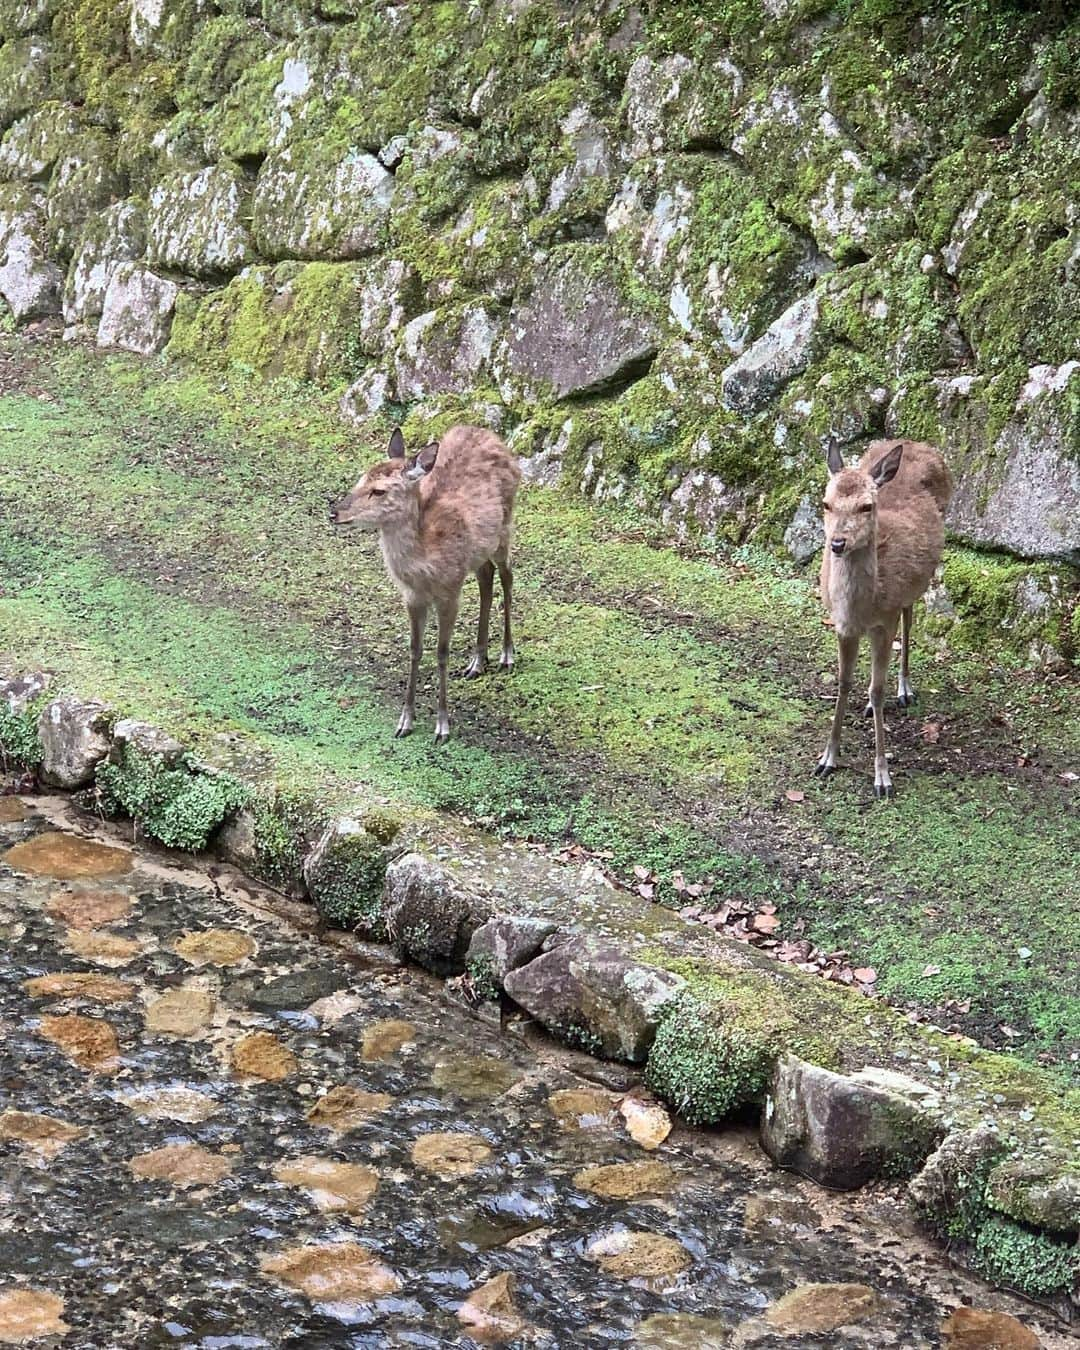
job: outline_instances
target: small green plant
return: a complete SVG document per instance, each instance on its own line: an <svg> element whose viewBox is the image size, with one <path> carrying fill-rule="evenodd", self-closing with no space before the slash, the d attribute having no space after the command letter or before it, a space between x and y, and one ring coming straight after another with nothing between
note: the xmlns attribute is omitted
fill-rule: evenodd
<svg viewBox="0 0 1080 1350"><path fill-rule="evenodd" d="M40 763L42 752L37 733L37 707L33 705L19 712L13 712L6 702L0 702L0 761L5 769L33 769Z"/></svg>
<svg viewBox="0 0 1080 1350"><path fill-rule="evenodd" d="M109 816L127 815L136 821L146 834L169 847L195 852L205 848L212 833L249 799L249 790L230 776L209 774L197 768L186 756L171 766L159 755L148 754L126 745L118 761L107 760L98 766L96 780L98 806Z"/></svg>
<svg viewBox="0 0 1080 1350"><path fill-rule="evenodd" d="M340 838L332 845L320 862L311 880L312 897L321 915L329 922L349 930L362 929L373 936L383 936L384 928L381 911L388 857L377 837L365 831Z"/></svg>
<svg viewBox="0 0 1080 1350"><path fill-rule="evenodd" d="M687 993L678 998L659 1026L646 1067L646 1085L673 1105L690 1124L716 1123L741 1106L761 1100L773 1059L766 1037L738 1024L725 1022L718 1013Z"/></svg>
<svg viewBox="0 0 1080 1350"><path fill-rule="evenodd" d="M466 973L469 994L478 1002L493 1002L498 1000L500 995L500 986L495 974L495 969L491 958L485 955L470 957L466 962Z"/></svg>
<svg viewBox="0 0 1080 1350"><path fill-rule="evenodd" d="M1013 1287L1032 1297L1046 1296L1069 1291L1080 1274L1080 1261L1075 1246L1057 1241L1004 1219L994 1218L983 1224L975 1243L975 1266L986 1278L996 1283Z"/></svg>

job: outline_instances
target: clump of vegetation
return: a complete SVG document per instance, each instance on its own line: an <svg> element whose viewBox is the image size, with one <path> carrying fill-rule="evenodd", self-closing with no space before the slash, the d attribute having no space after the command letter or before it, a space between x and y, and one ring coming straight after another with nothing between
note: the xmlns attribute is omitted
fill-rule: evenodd
<svg viewBox="0 0 1080 1350"><path fill-rule="evenodd" d="M707 1005L691 994L681 994L659 1026L646 1067L646 1081L650 1089L669 1102L693 1125L719 1122L739 1107L761 1100L774 1058L767 1034L724 1019L716 1006Z"/></svg>
<svg viewBox="0 0 1080 1350"><path fill-rule="evenodd" d="M37 732L38 716L38 705L34 703L19 711L13 711L5 701L0 701L0 761L6 771L13 768L24 770L34 769L41 761L42 751Z"/></svg>
<svg viewBox="0 0 1080 1350"><path fill-rule="evenodd" d="M125 745L119 760L100 763L96 772L96 803L109 816L131 816L148 836L169 847L195 852L205 848L211 835L228 816L247 803L250 790L228 775L209 774L197 768L187 756L171 765L162 756L147 753Z"/></svg>
<svg viewBox="0 0 1080 1350"><path fill-rule="evenodd" d="M372 936L383 936L382 901L388 857L378 838L366 830L336 838L328 848L309 880L311 896L323 918L334 925L351 930L361 929Z"/></svg>
<svg viewBox="0 0 1080 1350"><path fill-rule="evenodd" d="M491 958L485 954L469 958L466 962L466 975L469 994L477 1002L496 1002L500 996L500 987Z"/></svg>
<svg viewBox="0 0 1080 1350"><path fill-rule="evenodd" d="M1054 1239L1001 1218L992 1218L983 1225L975 1239L974 1264L981 1274L994 1283L1013 1287L1032 1297L1043 1297L1069 1291L1080 1274L1080 1259L1074 1245Z"/></svg>

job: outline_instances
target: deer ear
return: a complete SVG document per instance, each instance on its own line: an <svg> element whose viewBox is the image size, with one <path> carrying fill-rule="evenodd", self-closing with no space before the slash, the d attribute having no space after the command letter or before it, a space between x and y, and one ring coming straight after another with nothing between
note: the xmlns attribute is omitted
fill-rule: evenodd
<svg viewBox="0 0 1080 1350"><path fill-rule="evenodd" d="M829 471L831 475L837 475L844 467L844 463L842 455L835 440L830 437L826 451L826 460Z"/></svg>
<svg viewBox="0 0 1080 1350"><path fill-rule="evenodd" d="M437 459L439 447L438 443L432 443L425 446L412 457L406 470L406 476L412 480L420 479L428 474L435 466Z"/></svg>
<svg viewBox="0 0 1080 1350"><path fill-rule="evenodd" d="M387 454L390 459L403 459L405 456L405 442L400 428L395 428L392 434L389 442Z"/></svg>
<svg viewBox="0 0 1080 1350"><path fill-rule="evenodd" d="M879 488L893 479L896 475L900 467L903 451L903 444L901 443L895 446L879 459L870 471L870 477Z"/></svg>

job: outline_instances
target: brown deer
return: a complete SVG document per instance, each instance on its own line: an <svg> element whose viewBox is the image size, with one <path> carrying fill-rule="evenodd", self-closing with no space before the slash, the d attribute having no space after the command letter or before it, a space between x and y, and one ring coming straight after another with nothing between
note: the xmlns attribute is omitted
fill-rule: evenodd
<svg viewBox="0 0 1080 1350"><path fill-rule="evenodd" d="M944 516L952 491L952 477L940 453L928 444L898 440L872 442L856 468L846 468L835 444L828 446L827 460L830 476L824 499L825 546L821 570L821 596L835 627L838 646L838 692L830 736L814 772L824 777L836 768L844 716L862 634L870 636L871 660L868 713L873 716L875 736L875 794L880 798L894 795L885 752L884 693L893 640L900 623L901 647L898 702L905 707L917 697L909 681L909 647L913 604L925 593L944 550Z"/></svg>
<svg viewBox="0 0 1080 1350"><path fill-rule="evenodd" d="M404 706L394 735L406 736L413 730L417 682L427 615L433 604L438 618L438 706L435 731L436 744L448 739L450 730L447 703L447 682L450 642L465 577L474 572L480 587L480 608L476 646L465 677L475 678L487 670L490 615L497 567L504 600L503 642L499 665L508 670L514 663L511 623L512 573L510 563L511 517L521 474L518 464L501 440L486 428L454 426L439 440L407 457L402 431L395 429L389 442L388 459L370 468L349 494L331 508L331 521L339 526L378 531L384 562L408 609L411 631L411 659Z"/></svg>

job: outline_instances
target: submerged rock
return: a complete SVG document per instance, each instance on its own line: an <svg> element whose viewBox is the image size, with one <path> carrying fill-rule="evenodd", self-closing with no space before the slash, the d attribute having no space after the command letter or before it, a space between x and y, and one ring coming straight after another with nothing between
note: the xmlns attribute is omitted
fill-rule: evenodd
<svg viewBox="0 0 1080 1350"><path fill-rule="evenodd" d="M17 844L2 855L2 861L11 867L26 874L51 877L61 880L69 880L94 877L118 877L132 870L134 860L131 851L125 848L104 844L76 835L55 831L47 831Z"/></svg>
<svg viewBox="0 0 1080 1350"><path fill-rule="evenodd" d="M617 949L575 935L528 964L507 974L504 984L507 993L542 1024L568 1043L599 1052L609 1058L644 1062L663 1010L685 984L679 976L636 963Z"/></svg>
<svg viewBox="0 0 1080 1350"><path fill-rule="evenodd" d="M9 1286L0 1290L0 1342L19 1345L47 1338L63 1337L71 1328L61 1317L64 1310L64 1299L49 1291L27 1286Z"/></svg>
<svg viewBox="0 0 1080 1350"><path fill-rule="evenodd" d="M786 1054L776 1065L761 1118L761 1140L766 1152L781 1166L790 1167L833 1189L853 1189L879 1176L906 1176L919 1168L941 1138L942 1129L931 1105L937 1099L920 1083L880 1071L845 1077Z"/></svg>
<svg viewBox="0 0 1080 1350"><path fill-rule="evenodd" d="M288 1248L276 1255L264 1257L261 1263L262 1271L317 1303L366 1303L395 1292L401 1285L400 1278L371 1251L354 1242L337 1242Z"/></svg>
<svg viewBox="0 0 1080 1350"><path fill-rule="evenodd" d="M945 1320L941 1328L945 1350L1040 1350L1043 1342L1019 1320L1003 1312L963 1307L958 1307Z"/></svg>
<svg viewBox="0 0 1080 1350"><path fill-rule="evenodd" d="M515 1301L515 1275L508 1271L493 1277L475 1289L458 1309L457 1318L467 1330L470 1338L483 1344L504 1344L515 1340L526 1330Z"/></svg>
<svg viewBox="0 0 1080 1350"><path fill-rule="evenodd" d="M783 1336L798 1336L828 1333L866 1321L883 1309L883 1300L866 1284L835 1284L809 1284L800 1286L786 1293L764 1313L764 1320L771 1329Z"/></svg>

